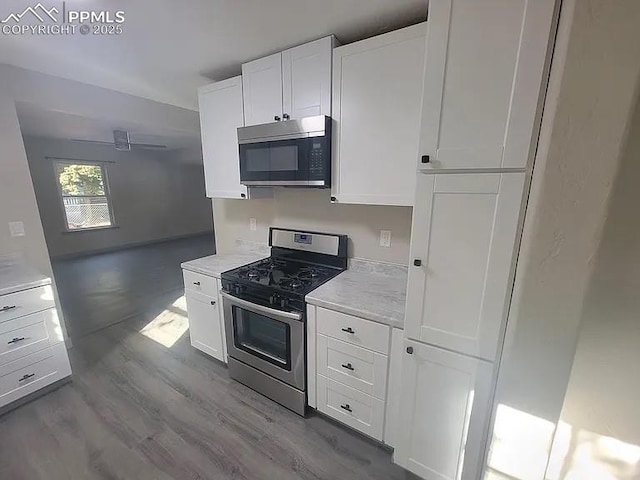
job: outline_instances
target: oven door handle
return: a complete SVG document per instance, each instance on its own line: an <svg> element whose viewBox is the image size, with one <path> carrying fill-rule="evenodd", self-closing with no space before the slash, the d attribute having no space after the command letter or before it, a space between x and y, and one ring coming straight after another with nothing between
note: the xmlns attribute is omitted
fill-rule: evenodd
<svg viewBox="0 0 640 480"><path fill-rule="evenodd" d="M226 291L222 290L220 292L223 297L237 306L244 307L257 313L261 313L267 316L278 318L282 318L299 321L303 319L303 314L298 312L287 312L267 307L244 300L229 294Z"/></svg>

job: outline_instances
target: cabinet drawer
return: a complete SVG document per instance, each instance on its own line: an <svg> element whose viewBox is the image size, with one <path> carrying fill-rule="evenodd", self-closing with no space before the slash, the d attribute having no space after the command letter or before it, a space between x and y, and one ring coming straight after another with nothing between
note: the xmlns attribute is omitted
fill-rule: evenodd
<svg viewBox="0 0 640 480"><path fill-rule="evenodd" d="M317 338L318 358L318 372L326 377L351 387L382 400L385 400L388 360L387 356L319 334Z"/></svg>
<svg viewBox="0 0 640 480"><path fill-rule="evenodd" d="M217 283L216 278L204 275L187 270L183 270L183 274L185 289L188 290L198 292L214 298L218 298Z"/></svg>
<svg viewBox="0 0 640 480"><path fill-rule="evenodd" d="M53 293L50 285L40 287L26 290L6 295L0 297L0 323L33 313L55 307Z"/></svg>
<svg viewBox="0 0 640 480"><path fill-rule="evenodd" d="M46 386L70 375L71 371L64 342L32 354L0 367L0 408L24 396L34 392Z"/></svg>
<svg viewBox="0 0 640 480"><path fill-rule="evenodd" d="M370 349L384 354L388 354L390 333L389 327L381 324L349 315L322 308L317 308L317 332L327 336L341 340L345 342Z"/></svg>
<svg viewBox="0 0 640 480"><path fill-rule="evenodd" d="M383 434L383 426L385 405L383 401L327 378L322 375L317 375L317 381L318 409L322 412L371 437L381 441Z"/></svg>
<svg viewBox="0 0 640 480"><path fill-rule="evenodd" d="M62 341L62 334L56 309L47 310L9 321L0 324L0 366Z"/></svg>

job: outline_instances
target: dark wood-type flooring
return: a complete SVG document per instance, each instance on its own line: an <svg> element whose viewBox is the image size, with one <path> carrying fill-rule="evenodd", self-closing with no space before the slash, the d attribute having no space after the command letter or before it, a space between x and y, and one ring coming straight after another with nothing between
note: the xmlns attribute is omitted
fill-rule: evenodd
<svg viewBox="0 0 640 480"><path fill-rule="evenodd" d="M70 356L74 374L72 383L0 417L0 478L9 480L106 479L397 479L414 478L392 463L388 450L318 415L303 419L248 388L229 379L225 366L196 351L189 343L179 269L174 268L178 255L158 255L156 247L135 249L136 253L117 252L123 262L107 262L103 255L84 259L73 266L75 272L91 278L93 270L107 268L126 287L112 301L97 281L98 295L91 294L90 283L81 287L89 298L100 298L103 305L131 300L135 307L122 306L112 312L135 312L125 318L104 318L110 326L76 338ZM91 308L91 301L73 295L73 290L60 285L64 308ZM157 285L140 285L138 269L153 263L154 275L144 275L144 279ZM73 325L73 332L83 332L82 325ZM171 285L180 285L178 289L167 289Z"/></svg>
<svg viewBox="0 0 640 480"><path fill-rule="evenodd" d="M54 260L52 264L68 332L73 341L82 336L118 322L144 314L150 307L161 306L163 296L172 292L181 291L183 287L180 263L216 253L212 234L133 248L107 253L64 260Z"/></svg>

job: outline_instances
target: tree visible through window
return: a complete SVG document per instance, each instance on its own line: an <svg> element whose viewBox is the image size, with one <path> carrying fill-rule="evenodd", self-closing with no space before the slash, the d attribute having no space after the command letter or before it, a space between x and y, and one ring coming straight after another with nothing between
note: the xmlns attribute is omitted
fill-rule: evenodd
<svg viewBox="0 0 640 480"><path fill-rule="evenodd" d="M106 174L103 166L98 164L82 164L56 163L56 175L60 192L68 230L77 230L112 226L112 216Z"/></svg>

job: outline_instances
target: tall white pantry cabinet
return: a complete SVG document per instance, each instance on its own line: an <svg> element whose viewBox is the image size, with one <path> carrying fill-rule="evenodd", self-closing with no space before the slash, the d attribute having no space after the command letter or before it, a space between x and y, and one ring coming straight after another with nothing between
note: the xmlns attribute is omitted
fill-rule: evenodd
<svg viewBox="0 0 640 480"><path fill-rule="evenodd" d="M400 426L394 460L426 480L479 479L482 474L496 372L506 322L529 177L536 144L549 57L557 17L556 0L430 0L427 27L425 68L419 145L416 157L417 176L415 192L400 393Z"/></svg>

